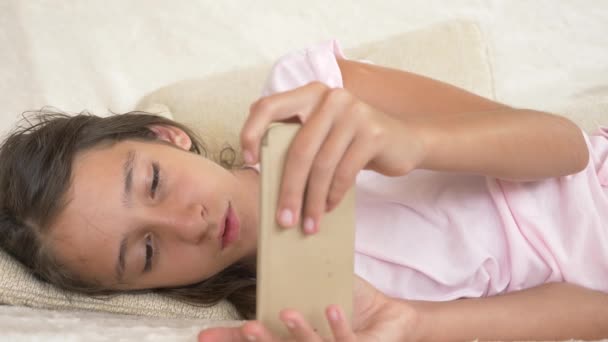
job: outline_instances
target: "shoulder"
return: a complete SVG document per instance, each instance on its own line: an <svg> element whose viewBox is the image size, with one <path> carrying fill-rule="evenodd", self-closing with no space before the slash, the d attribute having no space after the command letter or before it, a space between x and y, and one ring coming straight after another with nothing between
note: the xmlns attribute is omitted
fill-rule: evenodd
<svg viewBox="0 0 608 342"><path fill-rule="evenodd" d="M284 92L307 84L314 81L320 81L333 88L343 87L342 75L337 60L339 58L344 60L345 57L339 44L336 40L329 40L314 45L285 54L274 63L263 89L262 96L267 96L277 92Z"/></svg>

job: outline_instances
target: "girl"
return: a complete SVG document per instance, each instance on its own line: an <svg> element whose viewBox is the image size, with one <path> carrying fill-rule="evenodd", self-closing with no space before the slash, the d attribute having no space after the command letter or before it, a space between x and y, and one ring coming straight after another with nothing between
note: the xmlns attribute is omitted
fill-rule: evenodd
<svg viewBox="0 0 608 342"><path fill-rule="evenodd" d="M228 297L246 317L253 317L259 192L258 149L262 135L272 121L298 121L304 124L291 146L281 187L277 220L287 228L301 224L306 234L315 234L322 214L334 208L349 187L357 186L356 288L353 324L349 327L339 307L331 305L325 310L336 341L375 341L493 339L542 339L597 338L608 335L608 233L604 226L608 220L608 131L589 137L567 119L546 113L511 108L442 83L405 72L347 60L335 42L328 42L285 56L276 63L262 96L252 107L240 135L247 167L225 168L201 156L202 145L187 127L161 118L139 113L111 117L43 115L39 124L15 131L5 142L0 153L0 233L0 244L42 279L73 290L89 293L151 289L184 299L209 303ZM200 332L199 341L278 341L258 322L249 322L238 328L216 328ZM297 311L286 309L280 315L296 341L322 341Z"/></svg>

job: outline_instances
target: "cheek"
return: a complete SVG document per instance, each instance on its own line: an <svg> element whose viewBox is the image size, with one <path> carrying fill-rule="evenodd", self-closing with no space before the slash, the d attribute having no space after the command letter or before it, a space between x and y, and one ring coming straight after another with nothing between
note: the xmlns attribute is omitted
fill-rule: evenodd
<svg viewBox="0 0 608 342"><path fill-rule="evenodd" d="M206 243L198 246L176 243L168 249L162 250L159 259L162 260L159 268L162 274L162 278L173 283L170 285L189 285L206 279L211 275L220 271L223 267L221 264L222 259L217 255L212 255L211 250Z"/></svg>
<svg viewBox="0 0 608 342"><path fill-rule="evenodd" d="M200 167L192 167L175 174L175 176L172 180L171 191L175 191L182 201L195 202L203 205L207 208L214 219L220 216L214 214L220 213L214 210L221 210L225 209L225 199L230 191L233 180L225 170L212 167L203 168L198 164L194 164Z"/></svg>

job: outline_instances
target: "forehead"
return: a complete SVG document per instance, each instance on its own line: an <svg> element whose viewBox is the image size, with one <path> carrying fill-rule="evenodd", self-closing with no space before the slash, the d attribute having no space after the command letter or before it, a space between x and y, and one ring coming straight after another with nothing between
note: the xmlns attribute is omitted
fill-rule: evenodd
<svg viewBox="0 0 608 342"><path fill-rule="evenodd" d="M123 166L129 151L134 148L133 144L125 142L90 150L77 155L73 164L71 182L66 193L66 205L51 227L49 235L51 245L56 255L70 267L75 268L77 272L90 276L97 275L113 275L113 268L118 248L117 242L125 228L125 210L121 202L124 178L123 173Z"/></svg>

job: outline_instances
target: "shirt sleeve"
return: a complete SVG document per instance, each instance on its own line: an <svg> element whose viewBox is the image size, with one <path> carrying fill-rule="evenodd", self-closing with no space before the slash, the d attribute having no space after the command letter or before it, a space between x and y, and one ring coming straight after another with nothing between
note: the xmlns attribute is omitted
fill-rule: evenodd
<svg viewBox="0 0 608 342"><path fill-rule="evenodd" d="M289 53L279 58L273 66L262 91L262 96L267 96L279 92L283 92L303 86L314 81L318 81L323 83L332 88L339 88L343 87L342 75L339 67L337 63L337 58L346 59L339 44L336 40L330 40L306 48Z"/></svg>
<svg viewBox="0 0 608 342"><path fill-rule="evenodd" d="M583 134L590 152L590 160L587 168L591 168L597 175L598 180L601 185L608 188L608 127L600 126L591 135L587 135L583 130Z"/></svg>

